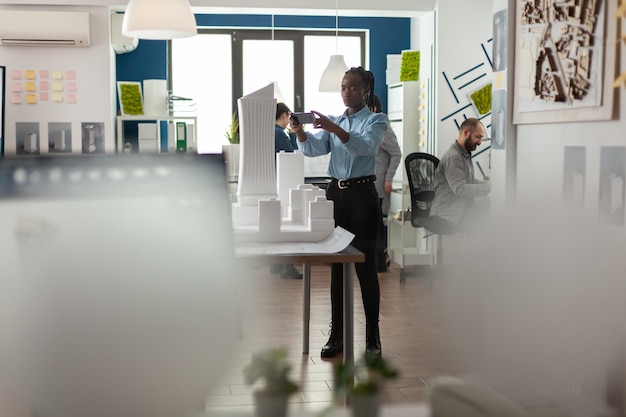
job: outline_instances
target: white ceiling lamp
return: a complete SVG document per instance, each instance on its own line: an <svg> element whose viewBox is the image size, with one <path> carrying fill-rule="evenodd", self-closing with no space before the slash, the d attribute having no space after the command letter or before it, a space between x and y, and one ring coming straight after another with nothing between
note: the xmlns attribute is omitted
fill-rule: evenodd
<svg viewBox="0 0 626 417"><path fill-rule="evenodd" d="M195 36L197 33L197 27L194 15L188 0L129 0L124 16L122 27L122 32L125 36L133 38L146 39L161 40Z"/></svg>
<svg viewBox="0 0 626 417"><path fill-rule="evenodd" d="M348 68L345 62L344 56L338 54L338 0L336 0L336 14L335 18L336 34L336 54L331 56L328 64L321 77L319 85L319 92L339 92L341 88L341 81Z"/></svg>

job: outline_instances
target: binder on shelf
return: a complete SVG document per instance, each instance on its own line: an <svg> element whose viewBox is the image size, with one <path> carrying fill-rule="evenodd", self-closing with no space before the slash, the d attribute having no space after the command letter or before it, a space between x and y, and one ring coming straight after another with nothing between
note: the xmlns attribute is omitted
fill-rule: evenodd
<svg viewBox="0 0 626 417"><path fill-rule="evenodd" d="M186 152L187 148L187 131L185 122L176 122L176 152Z"/></svg>

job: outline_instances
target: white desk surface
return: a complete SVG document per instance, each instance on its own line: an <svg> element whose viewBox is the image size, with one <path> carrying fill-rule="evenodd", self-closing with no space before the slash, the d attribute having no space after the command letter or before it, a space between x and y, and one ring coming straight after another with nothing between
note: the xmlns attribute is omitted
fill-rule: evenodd
<svg viewBox="0 0 626 417"><path fill-rule="evenodd" d="M383 406L381 409L380 417L431 417L429 404L424 403L416 403L414 404L403 404ZM211 410L204 414L197 414L192 417L254 417L253 411L247 413L243 412L234 412ZM288 417L318 417L320 411L296 410L289 410ZM337 407L326 416L329 417L352 417L351 410L347 408Z"/></svg>

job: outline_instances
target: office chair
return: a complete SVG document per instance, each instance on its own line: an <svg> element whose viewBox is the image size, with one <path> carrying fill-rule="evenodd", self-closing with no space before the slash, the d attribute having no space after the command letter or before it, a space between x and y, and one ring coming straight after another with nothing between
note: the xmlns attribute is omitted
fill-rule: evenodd
<svg viewBox="0 0 626 417"><path fill-rule="evenodd" d="M435 156L430 154L419 152L406 155L405 162L405 166L408 179L411 202L411 222L412 226L417 228L422 227L430 232L425 238L436 234L437 249L435 266L441 265L443 260L442 240L441 235L456 233L452 224L448 223L443 219L430 216L430 208L435 195L434 185L435 172L440 160ZM426 286L430 289L432 286L432 278ZM406 281L402 272L400 278L401 282Z"/></svg>

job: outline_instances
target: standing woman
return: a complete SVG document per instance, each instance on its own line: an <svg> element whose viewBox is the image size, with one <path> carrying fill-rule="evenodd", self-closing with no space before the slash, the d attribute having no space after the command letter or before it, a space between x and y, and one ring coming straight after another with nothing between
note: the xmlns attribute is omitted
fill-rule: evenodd
<svg viewBox="0 0 626 417"><path fill-rule="evenodd" d="M334 202L334 213L335 223L355 235L352 245L365 254L365 263L356 263L355 268L359 280L366 319L366 352L381 355L379 324L380 289L376 269L375 258L380 210L378 196L375 186L375 162L377 151L389 124L387 116L381 113L374 113L369 110L373 103L374 93L374 75L361 67L353 67L346 72L341 83L341 95L347 110L340 116L327 116L315 111L316 119L314 126L323 130L314 135L303 130L297 119L291 117L291 125L298 138L298 146L305 156L313 157L331 153L328 172L332 179L327 189L327 198ZM343 351L343 270L341 264L332 264L331 269L331 325L330 338L321 351L321 356L327 358L334 357Z"/></svg>

